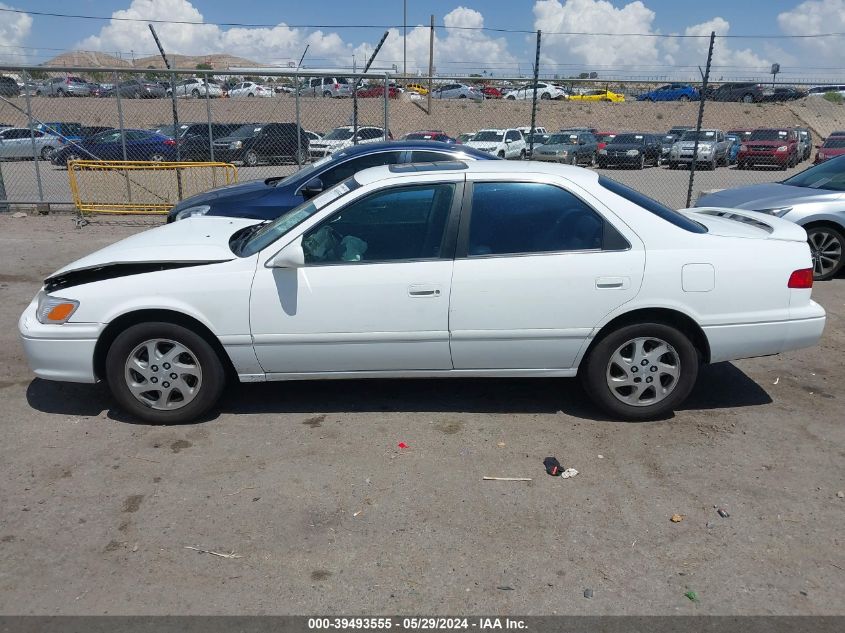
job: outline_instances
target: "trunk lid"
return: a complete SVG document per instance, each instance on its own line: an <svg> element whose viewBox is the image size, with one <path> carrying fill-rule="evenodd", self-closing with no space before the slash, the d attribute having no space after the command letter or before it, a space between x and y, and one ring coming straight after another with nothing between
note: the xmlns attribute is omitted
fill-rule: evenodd
<svg viewBox="0 0 845 633"><path fill-rule="evenodd" d="M807 236L804 228L792 222L763 213L759 212L717 207L692 208L679 211L691 219L706 226L709 234L724 237L733 237L751 239L771 239L783 241L806 242Z"/></svg>

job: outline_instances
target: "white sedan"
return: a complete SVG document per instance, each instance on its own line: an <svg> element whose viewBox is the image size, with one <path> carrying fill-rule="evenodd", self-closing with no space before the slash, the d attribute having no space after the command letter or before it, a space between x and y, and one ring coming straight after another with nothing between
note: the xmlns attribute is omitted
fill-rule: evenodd
<svg viewBox="0 0 845 633"><path fill-rule="evenodd" d="M568 96L565 89L557 85L545 82L537 82L537 98L545 100L556 99L564 99ZM508 91L504 98L510 100L529 100L533 99L534 89L534 84L530 84Z"/></svg>
<svg viewBox="0 0 845 633"><path fill-rule="evenodd" d="M194 218L150 230L104 248L52 274L20 318L19 327L26 355L37 377L90 384L104 379L121 407L138 418L157 423L189 422L214 406L228 377L247 382L390 377L581 377L590 396L611 415L634 420L661 416L682 403L694 385L700 364L770 354L815 345L824 330L825 311L811 299L812 263L804 229L790 222L753 212L713 208L675 211L592 171L562 165L495 161L387 165L366 169L267 224L228 218Z"/></svg>
<svg viewBox="0 0 845 633"><path fill-rule="evenodd" d="M235 86L228 91L228 97L273 97L274 93L272 88L253 82L247 82L249 81L236 84Z"/></svg>

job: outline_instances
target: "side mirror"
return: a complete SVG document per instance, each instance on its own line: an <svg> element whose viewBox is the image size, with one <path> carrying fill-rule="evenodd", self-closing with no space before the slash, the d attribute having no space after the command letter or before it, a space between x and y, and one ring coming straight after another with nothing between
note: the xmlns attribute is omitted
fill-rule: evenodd
<svg viewBox="0 0 845 633"><path fill-rule="evenodd" d="M266 267L271 268L280 268L295 269L305 266L305 261L304 252L302 244L302 236L286 246L267 262Z"/></svg>
<svg viewBox="0 0 845 633"><path fill-rule="evenodd" d="M308 181L303 187L301 191L304 197L308 199L317 195L323 191L324 187L322 180L318 177L315 177Z"/></svg>

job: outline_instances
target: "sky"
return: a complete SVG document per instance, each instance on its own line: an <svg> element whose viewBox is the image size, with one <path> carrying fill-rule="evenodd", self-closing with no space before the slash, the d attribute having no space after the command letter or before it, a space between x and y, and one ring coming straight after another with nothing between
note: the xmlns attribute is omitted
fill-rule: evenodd
<svg viewBox="0 0 845 633"><path fill-rule="evenodd" d="M0 12L0 63L40 63L61 52L75 49L103 51L127 59L153 54L156 50L144 20L180 20L199 24L159 24L155 25L168 52L195 55L226 52L265 64L285 66L298 60L306 45L310 45L303 66L314 68L343 68L363 63L387 26L394 26L373 67L402 69L406 58L409 72L425 71L428 67L429 15L436 16L435 67L439 74L489 73L500 77L530 74L535 55L535 30L543 30L540 71L563 76L594 70L601 76L652 78L695 76L706 59L709 32L716 31L718 37L714 51L714 79L765 77L772 63L780 63L784 77L808 79L842 75L845 36L807 37L824 33L845 33L845 0L603 0L407 0L408 17L407 58L403 57L403 0L384 0L366 3L343 0L237 0L78 0L72 3L55 0L0 0L0 8L90 16L135 18L139 21L99 20ZM255 24L261 27L224 26L219 23ZM490 28L524 32L498 32Z"/></svg>

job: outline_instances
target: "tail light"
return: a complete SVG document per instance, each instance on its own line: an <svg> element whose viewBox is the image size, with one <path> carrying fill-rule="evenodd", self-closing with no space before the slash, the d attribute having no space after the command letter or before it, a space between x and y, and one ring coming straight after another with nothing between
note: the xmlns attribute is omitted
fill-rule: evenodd
<svg viewBox="0 0 845 633"><path fill-rule="evenodd" d="M165 139L167 140L163 141L163 144L167 146L174 146L177 144L175 140L173 139Z"/></svg>
<svg viewBox="0 0 845 633"><path fill-rule="evenodd" d="M795 270L790 276L788 283L788 288L793 289L807 289L812 288L813 282L813 269L810 268Z"/></svg>
<svg viewBox="0 0 845 633"><path fill-rule="evenodd" d="M334 90L338 90L339 88L339 84L335 83L334 86Z"/></svg>

